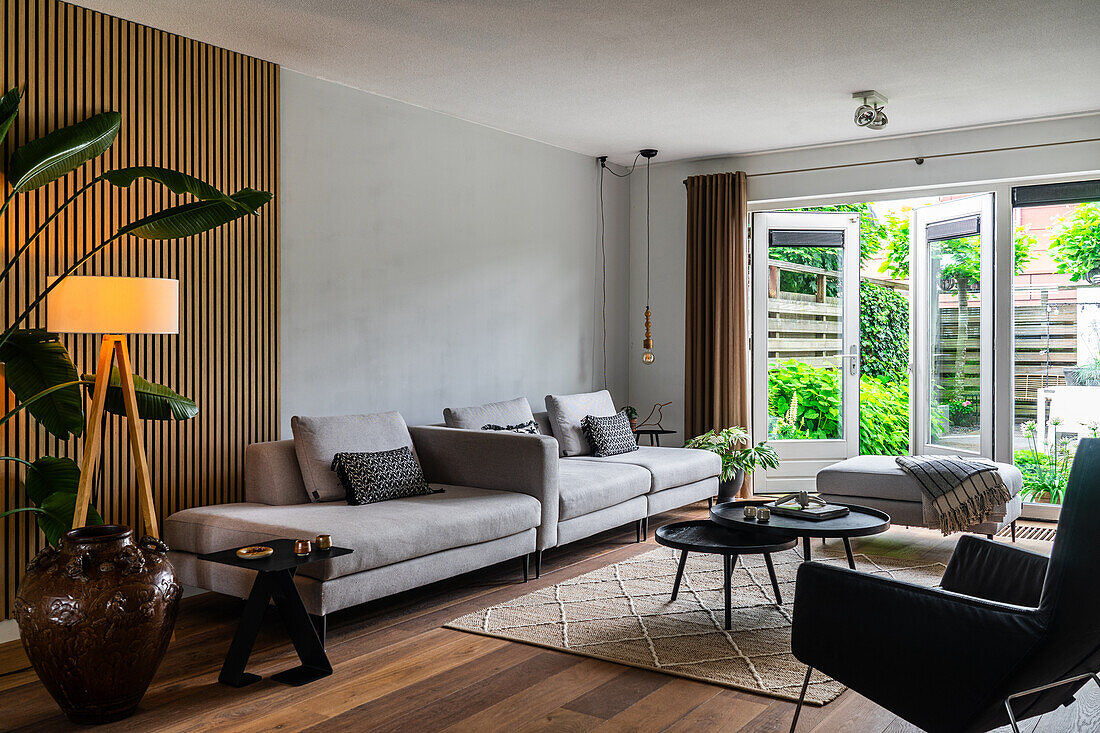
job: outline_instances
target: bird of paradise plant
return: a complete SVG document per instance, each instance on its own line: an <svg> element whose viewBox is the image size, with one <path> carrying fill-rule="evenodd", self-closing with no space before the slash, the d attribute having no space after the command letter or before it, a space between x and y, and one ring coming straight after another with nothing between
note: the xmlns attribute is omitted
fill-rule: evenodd
<svg viewBox="0 0 1100 733"><path fill-rule="evenodd" d="M0 287L7 280L13 268L62 212L92 188L104 184L126 189L138 181L150 181L165 187L174 194L191 196L194 200L152 213L129 223L70 263L56 279L33 298L0 332L0 358L6 385L15 398L15 407L0 417L0 429L25 409L49 433L64 441L81 435L84 428L84 390L94 382L92 375L80 374L60 336L39 328L25 328L25 324L53 288L110 246L125 239L168 240L187 238L219 227L247 215L254 214L273 197L269 192L245 188L229 195L190 175L157 166L137 166L105 171L81 186L50 212L8 258L0 274ZM121 126L121 114L109 110L21 144L15 149L4 171L8 189L0 206L0 219L16 197L37 190L67 175L106 152L114 142ZM0 518L19 512L33 513L48 542L55 547L72 523L81 468L68 457L41 456L35 459L0 455L0 459L26 468L24 487L28 504L0 514ZM165 386L148 382L135 375L140 418L187 420L198 414L196 403ZM0 97L0 145L19 113L22 91L15 87ZM116 368L108 389L107 410L115 414L125 414ZM92 505L87 518L90 523L103 523Z"/></svg>

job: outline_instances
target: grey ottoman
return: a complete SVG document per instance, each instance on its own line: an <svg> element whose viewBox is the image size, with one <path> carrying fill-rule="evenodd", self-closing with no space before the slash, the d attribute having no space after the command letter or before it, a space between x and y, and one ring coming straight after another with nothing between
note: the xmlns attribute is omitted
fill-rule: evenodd
<svg viewBox="0 0 1100 733"><path fill-rule="evenodd" d="M819 471L816 477L816 487L819 494L828 501L866 506L887 512L895 525L931 527L938 529L936 516L916 481L898 466L893 456L860 456L842 461ZM986 522L968 528L969 532L992 535L1007 525L1013 525L1013 541L1015 537L1015 521L1022 512L1022 500L1019 495L1022 485L1022 475L1017 468L1009 464L997 463L998 469L1012 498L1005 506L991 514Z"/></svg>

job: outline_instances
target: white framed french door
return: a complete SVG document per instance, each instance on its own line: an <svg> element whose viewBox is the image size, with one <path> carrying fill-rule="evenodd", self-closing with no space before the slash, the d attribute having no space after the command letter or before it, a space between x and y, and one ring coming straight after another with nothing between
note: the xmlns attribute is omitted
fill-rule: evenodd
<svg viewBox="0 0 1100 733"><path fill-rule="evenodd" d="M859 321L860 217L857 213L756 212L752 220L753 407L752 434L755 442L766 438L781 457L779 469L754 474L755 493L814 490L817 470L859 453ZM814 403L798 405L795 394L810 395Z"/></svg>
<svg viewBox="0 0 1100 733"><path fill-rule="evenodd" d="M913 455L950 454L992 457L993 447L994 292L993 281L994 239L994 194L982 193L913 209L910 222L910 265L913 276L913 297L911 311L910 444Z"/></svg>

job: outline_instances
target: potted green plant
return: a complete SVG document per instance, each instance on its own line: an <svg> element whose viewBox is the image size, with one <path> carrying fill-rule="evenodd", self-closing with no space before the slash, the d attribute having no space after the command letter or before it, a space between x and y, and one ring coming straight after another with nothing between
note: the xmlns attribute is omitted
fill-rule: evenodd
<svg viewBox="0 0 1100 733"><path fill-rule="evenodd" d="M629 421L630 425L632 431L637 431L637 426L638 412L632 405L627 405L621 408L621 411L625 413Z"/></svg>
<svg viewBox="0 0 1100 733"><path fill-rule="evenodd" d="M775 450L763 440L753 446L748 432L741 426L733 426L720 431L711 430L686 442L685 447L706 450L716 453L722 460L722 471L719 478L718 502L733 501L743 484L745 475L754 473L758 469L773 469L779 467L779 457Z"/></svg>

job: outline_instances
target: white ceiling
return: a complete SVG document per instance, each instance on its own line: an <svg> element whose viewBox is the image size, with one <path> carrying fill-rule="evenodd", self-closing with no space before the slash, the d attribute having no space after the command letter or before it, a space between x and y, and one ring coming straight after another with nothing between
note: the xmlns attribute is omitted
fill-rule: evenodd
<svg viewBox="0 0 1100 733"><path fill-rule="evenodd" d="M603 0L191 0L77 0L77 4L272 61L292 69L589 155L610 154L615 161L629 161L641 146L661 149L657 161L772 149L1100 110L1100 0L927 0L907 3L894 0ZM873 88L887 94L890 123L884 134L854 127L852 91Z"/></svg>

